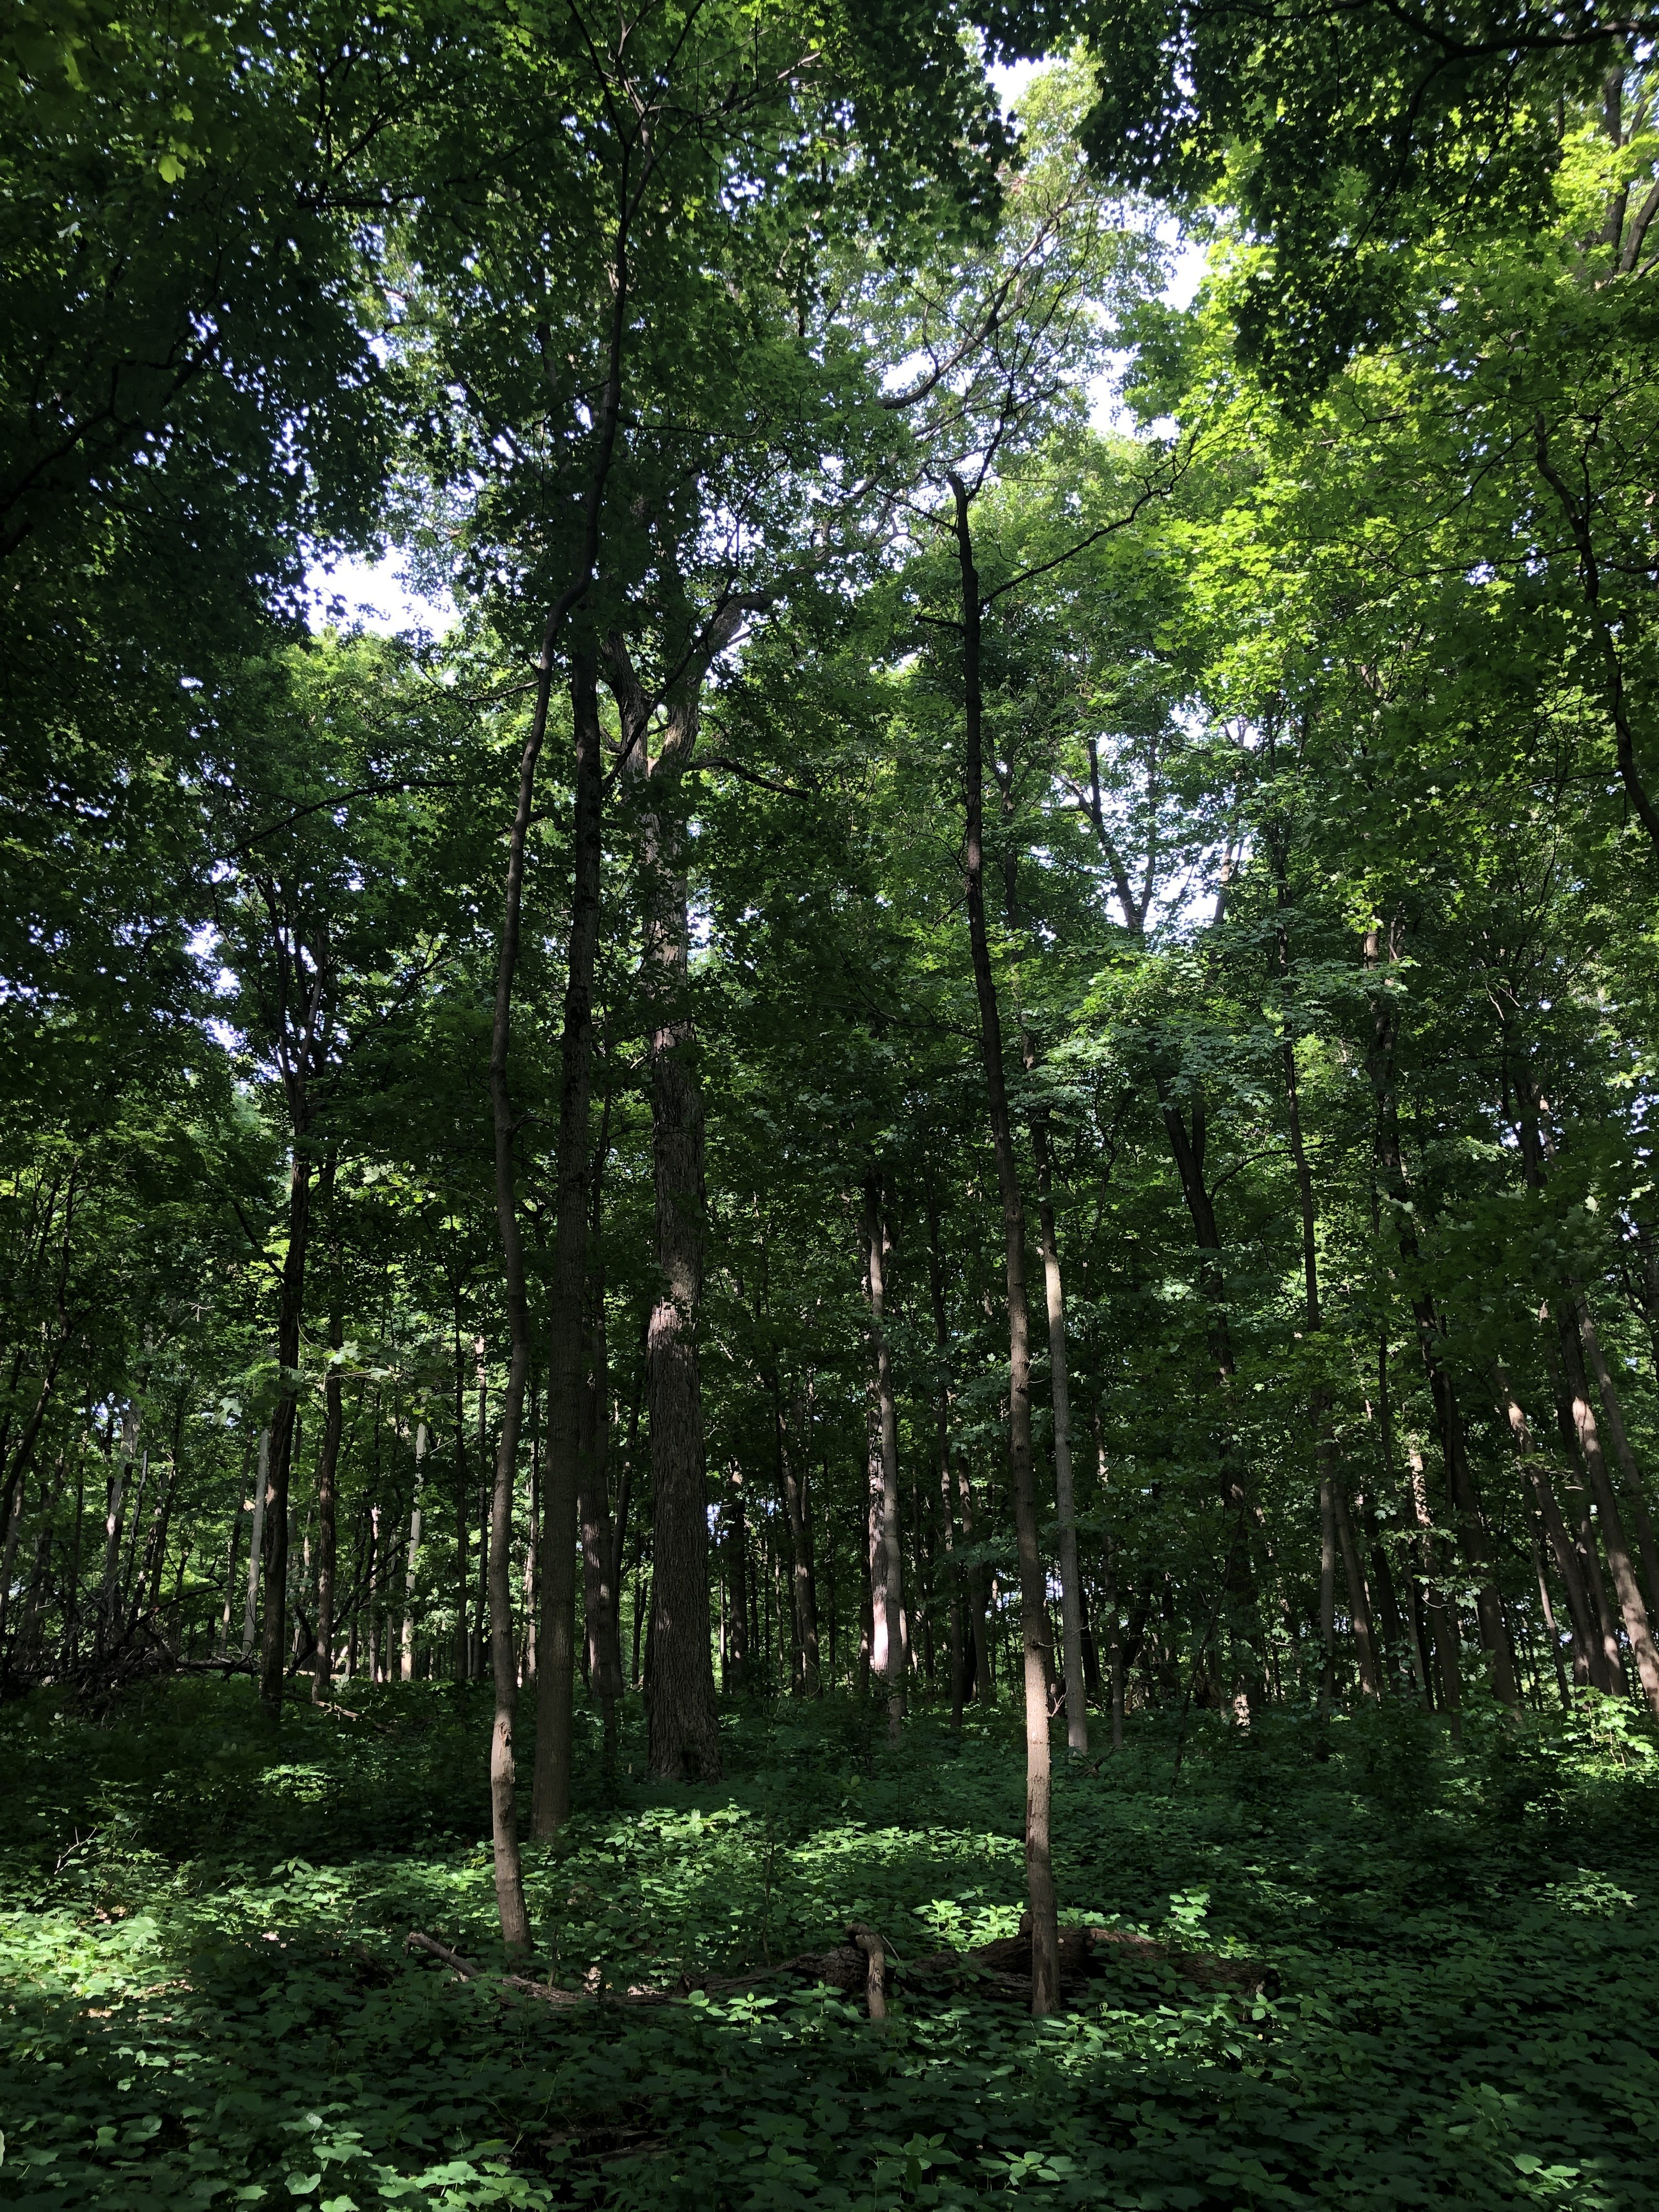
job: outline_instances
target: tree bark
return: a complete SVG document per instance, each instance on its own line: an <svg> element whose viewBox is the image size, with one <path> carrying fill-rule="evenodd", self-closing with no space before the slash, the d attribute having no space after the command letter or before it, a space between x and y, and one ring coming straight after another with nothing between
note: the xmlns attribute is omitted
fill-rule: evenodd
<svg viewBox="0 0 1659 2212"><path fill-rule="evenodd" d="M1646 1586L1644 1595L1650 1620L1659 1605L1659 1547L1641 1476L1624 1420L1617 1389L1583 1291L1575 1285L1571 1299L1582 1345L1601 1401L1603 1422L1620 1473L1622 1486L1637 1534Z"/></svg>
<svg viewBox="0 0 1659 2212"><path fill-rule="evenodd" d="M804 1457L798 1467L791 1451L780 1379L775 1368L769 1377L772 1401L775 1480L789 1532L792 1606L796 1645L799 1656L799 1691L804 1695L816 1697L822 1694L816 1595L811 1559L810 1512L806 1494L806 1468Z"/></svg>
<svg viewBox="0 0 1659 2212"><path fill-rule="evenodd" d="M877 1419L871 1471L872 1519L872 1669L886 1681L889 1742L900 1742L906 1704L905 1656L902 1622L903 1592L898 1473L896 1410L890 1354L884 1323L886 1286L892 1249L880 1175L873 1171L865 1179L864 1229Z"/></svg>
<svg viewBox="0 0 1659 2212"><path fill-rule="evenodd" d="M927 1172L924 1183L928 1237L929 1280L938 1366L936 1382L936 1447L940 1495L940 1514L945 1550L945 1571L949 1602L949 1645L952 1730L960 1733L963 1704L963 1593L962 1572L956 1560L955 1515L950 1425L949 1336L937 1196L932 1171Z"/></svg>
<svg viewBox="0 0 1659 2212"><path fill-rule="evenodd" d="M416 1425L413 1445L412 1488L408 1542L405 1559L404 1601L400 1643L400 1676L405 1681L414 1679L416 1650L415 1595L422 1531L422 1492L424 1460L429 1437L426 1422L421 1419Z"/></svg>
<svg viewBox="0 0 1659 2212"><path fill-rule="evenodd" d="M268 1494L271 1431L269 1425L259 1432L241 1651L244 1663L251 1660L255 1643L258 1598L264 1549L264 1530Z"/></svg>
<svg viewBox="0 0 1659 2212"><path fill-rule="evenodd" d="M1601 1533L1616 1589L1625 1627L1646 1700L1656 1717L1659 1717L1659 1655L1623 1528L1621 1516L1607 1467L1584 1372L1578 1324L1565 1298L1559 1303L1556 1318L1576 1434L1600 1518Z"/></svg>
<svg viewBox="0 0 1659 2212"><path fill-rule="evenodd" d="M332 1684L335 1589L337 1563L337 1476L343 1425L343 1393L338 1355L343 1346L343 1290L337 1249L330 1305L328 1340L331 1354L325 1385L325 1416L316 1474L319 1525L317 1575L317 1644L313 1697L319 1701L327 1698ZM331 1196L333 1166L331 1159L325 1172Z"/></svg>
<svg viewBox="0 0 1659 2212"><path fill-rule="evenodd" d="M1024 1220L1006 1086L1000 1017L989 950L984 894L983 799L982 604L973 545L969 495L960 477L951 477L960 583L964 710L964 869L970 945L988 1113L1002 1206L1009 1338L1009 1437L1011 1482L1020 1582L1026 1741L1025 1857L1032 1944L1031 2011L1037 2018L1054 2012L1060 2001L1057 1910L1050 1853L1051 1757L1044 1659L1046 1579L1039 1550L1031 1424L1029 1317L1024 1272Z"/></svg>
<svg viewBox="0 0 1659 2212"><path fill-rule="evenodd" d="M595 657L585 649L573 657L571 683L575 767L573 891L562 1043L562 1083L556 1157L556 1218L550 1297L550 1340L542 1522L541 1616L537 1664L537 1750L532 1792L532 1833L544 1840L556 1834L569 1815L574 1726L574 1594L585 1381L583 1310L587 1239L589 1118L592 1044L592 994L600 914L603 776Z"/></svg>
<svg viewBox="0 0 1659 2212"><path fill-rule="evenodd" d="M1062 1622L1062 1644L1068 1750L1086 1757L1089 1747L1085 1684L1083 1671L1082 1600L1073 1467L1068 1359L1064 1296L1053 1202L1049 1137L1046 1115L1034 1111L1030 1125L1036 1172L1039 1224L1045 1284L1054 1428L1054 1449Z"/></svg>

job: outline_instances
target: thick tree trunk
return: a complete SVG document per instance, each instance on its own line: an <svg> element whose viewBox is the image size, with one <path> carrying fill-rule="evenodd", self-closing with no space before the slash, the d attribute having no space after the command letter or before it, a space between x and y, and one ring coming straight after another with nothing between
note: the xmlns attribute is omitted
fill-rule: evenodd
<svg viewBox="0 0 1659 2212"><path fill-rule="evenodd" d="M1584 1371L1578 1323L1565 1299L1558 1308L1557 1321L1577 1439L1598 1511L1601 1536L1616 1589L1624 1625L1645 1698L1656 1717L1659 1717L1659 1655L1625 1534L1620 1510L1605 1460Z"/></svg>
<svg viewBox="0 0 1659 2212"><path fill-rule="evenodd" d="M653 1616L647 1689L649 1759L652 1773L665 1779L715 1780L721 1771L710 1641L702 1417L697 1331L703 1268L704 1127L688 996L688 926L678 788L664 793L664 805L642 817L642 884L646 916L645 983L650 1007L649 1039L658 1290L647 1332L647 1395L653 1492Z"/></svg>
<svg viewBox="0 0 1659 2212"><path fill-rule="evenodd" d="M1032 1944L1031 2010L1039 2018L1054 2011L1060 2001L1057 1910L1050 1853L1051 1755L1044 1658L1047 1579L1039 1550L1031 1424L1029 1317L1024 1272L1025 1229L1006 1086L1001 1023L988 945L984 892L982 696L981 667L982 605L973 548L969 493L960 479L951 478L960 574L965 738L964 787L966 900L988 1113L1002 1206L1009 1335L1009 1431L1011 1483L1020 1582L1027 1759L1025 1854Z"/></svg>
<svg viewBox="0 0 1659 2212"><path fill-rule="evenodd" d="M1650 1620L1659 1607L1659 1544L1646 1498L1640 1470L1624 1422L1620 1397L1583 1290L1575 1287L1571 1299L1581 1342L1601 1401L1603 1424L1620 1470L1623 1492L1637 1534L1645 1583L1644 1596Z"/></svg>

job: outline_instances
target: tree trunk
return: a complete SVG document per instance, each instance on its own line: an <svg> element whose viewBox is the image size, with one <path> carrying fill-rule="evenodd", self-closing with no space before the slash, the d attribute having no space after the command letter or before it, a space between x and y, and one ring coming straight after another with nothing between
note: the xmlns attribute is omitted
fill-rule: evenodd
<svg viewBox="0 0 1659 2212"><path fill-rule="evenodd" d="M647 1690L650 1771L662 1779L713 1781L721 1771L710 1644L702 1416L697 1333L703 1268L704 1138L702 1103L693 1060L695 1037L689 1011L688 929L679 788L665 789L656 808L641 815L641 872L646 940L644 978L648 1006L656 1251L659 1285L647 1326L647 1395L653 1498L653 1624Z"/></svg>
<svg viewBox="0 0 1659 2212"><path fill-rule="evenodd" d="M1413 1442L1408 1444L1413 1504L1419 1528L1423 1567L1425 1605L1440 1680L1441 1703L1447 1713L1449 1732L1454 1741L1461 1739L1461 1674L1460 1639L1456 1620L1439 1583L1423 1460L1419 1450Z"/></svg>
<svg viewBox="0 0 1659 2212"><path fill-rule="evenodd" d="M268 1497L271 1431L269 1425L259 1433L241 1651L244 1663L251 1660L255 1641L258 1597L264 1550L264 1533Z"/></svg>
<svg viewBox="0 0 1659 2212"><path fill-rule="evenodd" d="M1576 1682L1597 1680L1601 1666L1581 1565L1564 1521L1547 1470L1534 1455L1532 1434L1526 1413L1515 1395L1502 1366L1494 1369L1495 1395L1521 1460L1522 1468L1532 1491L1539 1522L1553 1553L1567 1600Z"/></svg>
<svg viewBox="0 0 1659 2212"><path fill-rule="evenodd" d="M400 1642L400 1678L405 1681L414 1680L416 1648L415 1596L422 1530L422 1495L423 1465L429 1438L426 1422L418 1420L414 1438L411 1502L404 1575L404 1600Z"/></svg>
<svg viewBox="0 0 1659 2212"><path fill-rule="evenodd" d="M724 1686L728 1693L740 1698L749 1688L749 1601L747 1561L748 1536L741 1468L732 1464L724 1515L724 1552L727 1605Z"/></svg>
<svg viewBox="0 0 1659 2212"><path fill-rule="evenodd" d="M325 1419L316 1474L319 1525L317 1577L318 1619L313 1698L325 1700L331 1688L333 1668L334 1616L337 1560L337 1476L343 1425L343 1395L338 1356L331 1358L325 1388ZM331 1354L338 1355L344 1343L343 1291L337 1264L336 1280L331 1302L328 1340Z"/></svg>
<svg viewBox="0 0 1659 2212"><path fill-rule="evenodd" d="M578 1509L582 1552L586 1673L602 1710L605 1759L613 1763L617 1746L617 1701L623 1693L618 1615L619 1589L613 1569L614 1546L608 1487L611 1421L611 1389L605 1312L605 1284L600 1239L604 1170L610 1149L610 1098L607 1091L592 1169L588 1260L585 1283L586 1362L582 1396Z"/></svg>
<svg viewBox="0 0 1659 2212"><path fill-rule="evenodd" d="M1659 1605L1659 1543L1646 1499L1640 1471L1626 1427L1614 1380L1609 1368L1583 1291L1574 1286L1572 1302L1582 1345L1601 1400L1604 1423L1620 1474L1623 1490L1637 1534L1646 1585L1644 1595L1650 1620Z"/></svg>
<svg viewBox="0 0 1659 2212"><path fill-rule="evenodd" d="M1577 1322L1565 1299L1558 1307L1557 1320L1575 1431L1599 1515L1601 1535L1618 1596L1622 1617L1644 1696L1656 1717L1659 1717L1659 1656L1623 1528L1619 1506L1607 1470L1585 1376Z"/></svg>
<svg viewBox="0 0 1659 2212"><path fill-rule="evenodd" d="M280 1721L286 1680L288 1627L289 1498L301 1358L301 1330L311 1212L313 1166L308 1151L309 1115L303 1108L294 1115L288 1219L288 1244L279 1290L276 1353L279 1370L279 1395L271 1425L264 1520L264 1605L261 1626L259 1698L262 1707L270 1719Z"/></svg>
<svg viewBox="0 0 1659 2212"><path fill-rule="evenodd" d="M1507 1630L1488 1546L1478 1489L1468 1457L1462 1415L1451 1376L1441 1355L1441 1327L1432 1297L1420 1289L1411 1298L1419 1352L1431 1389L1451 1505L1462 1548L1477 1584L1477 1614L1494 1695L1513 1713L1520 1710ZM1370 1070L1374 1097L1375 1203L1386 1198L1395 1209L1395 1237L1408 1281L1419 1274L1419 1245L1405 1203L1406 1183L1395 1085L1397 1014L1395 1000L1388 991L1373 987ZM1364 957L1367 970L1377 971L1382 952L1380 931L1372 927L1364 939ZM1389 957L1398 957L1398 937L1392 937Z"/></svg>
<svg viewBox="0 0 1659 2212"><path fill-rule="evenodd" d="M573 889L562 1044L562 1083L556 1157L556 1215L550 1298L550 1340L542 1525L541 1613L537 1662L537 1750L532 1792L532 1832L542 1840L554 1836L569 1816L574 1724L574 1597L585 1374L583 1313L588 1214L588 1142L592 1042L592 991L599 923L603 777L595 658L585 649L573 656L571 680L575 780L573 835Z"/></svg>
<svg viewBox="0 0 1659 2212"><path fill-rule="evenodd" d="M898 1474L896 1410L890 1355L884 1324L886 1285L892 1250L880 1176L873 1171L865 1179L864 1233L873 1360L877 1423L871 1466L872 1520L872 1668L886 1683L889 1741L900 1742L906 1702L905 1656L902 1622L903 1593Z"/></svg>
<svg viewBox="0 0 1659 2212"><path fill-rule="evenodd" d="M1064 1297L1053 1201L1047 1115L1034 1112L1030 1127L1036 1170L1040 1234L1045 1283L1054 1425L1054 1449L1062 1619L1062 1644L1068 1750L1086 1757L1089 1747L1085 1684L1083 1674L1081 1588L1073 1469L1068 1364Z"/></svg>
<svg viewBox="0 0 1659 2212"><path fill-rule="evenodd" d="M1051 1757L1044 1660L1046 1578L1039 1550L1031 1425L1029 1318L1024 1273L1024 1222L1006 1094L1000 1011L988 946L984 892L982 696L981 667L982 605L972 542L969 493L960 478L951 477L960 576L965 739L964 788L964 854L968 917L988 1113L1002 1206L1009 1339L1009 1439L1011 1484L1020 1581L1026 1744L1025 1857L1032 1944L1031 2008L1034 2017L1053 2013L1060 2001L1057 1910L1050 1853Z"/></svg>
<svg viewBox="0 0 1659 2212"><path fill-rule="evenodd" d="M773 1407L775 1477L790 1534L792 1607L797 1649L800 1656L799 1691L812 1698L822 1694L816 1595L811 1559L810 1511L806 1493L806 1463L803 1457L798 1468L790 1449L780 1380L775 1369L769 1377Z"/></svg>

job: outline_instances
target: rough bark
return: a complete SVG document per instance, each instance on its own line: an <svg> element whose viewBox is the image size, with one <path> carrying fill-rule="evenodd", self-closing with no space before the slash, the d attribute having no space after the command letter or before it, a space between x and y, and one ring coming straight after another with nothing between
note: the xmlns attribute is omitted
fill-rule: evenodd
<svg viewBox="0 0 1659 2212"><path fill-rule="evenodd" d="M1557 1322L1575 1431L1597 1510L1601 1536L1618 1597L1620 1612L1644 1696L1656 1717L1659 1717L1659 1654L1623 1527L1622 1517L1607 1466L1584 1371L1578 1323L1568 1300L1563 1298L1558 1308Z"/></svg>
<svg viewBox="0 0 1659 2212"><path fill-rule="evenodd" d="M1571 1301L1586 1361L1595 1380L1602 1407L1602 1424L1620 1470L1622 1490L1637 1535L1645 1583L1644 1598L1650 1620L1659 1604L1659 1547L1638 1466L1624 1420L1619 1394L1583 1291L1575 1285Z"/></svg>
<svg viewBox="0 0 1659 2212"><path fill-rule="evenodd" d="M652 1625L647 1665L647 1735L651 1771L662 1778L712 1780L720 1772L707 1572L708 1528L697 1327L703 1274L704 1126L689 999L689 939L682 778L696 742L701 684L711 660L737 631L736 611L728 624L714 624L692 645L678 687L661 702L644 691L621 639L607 640L605 675L619 707L627 775L635 792L639 878L645 938L641 978L647 1009L658 1285L647 1328L647 1387L653 1495ZM649 749L658 704L666 705L666 727L654 758Z"/></svg>

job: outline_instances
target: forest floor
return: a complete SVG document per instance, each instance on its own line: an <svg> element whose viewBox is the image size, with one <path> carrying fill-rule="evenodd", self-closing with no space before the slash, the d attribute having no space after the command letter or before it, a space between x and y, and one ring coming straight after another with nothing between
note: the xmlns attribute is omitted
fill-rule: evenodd
<svg viewBox="0 0 1659 2212"><path fill-rule="evenodd" d="M1455 1753L1414 1713L1336 1720L1322 1761L1310 1721L1272 1717L1245 1738L1194 1718L1176 1778L1174 1719L1140 1721L1122 1754L1057 1775L1054 1826L1061 1914L1268 1965L1270 1996L1196 1988L1158 1954L1133 1948L1065 2014L1041 2025L975 1988L907 2002L901 1972L884 2025L843 1995L802 1987L647 2007L556 2007L453 1975L403 1942L414 1927L483 1962L500 1958L484 1817L487 1690L346 1686L349 1719L296 1704L276 1737L258 1722L246 1682L152 1685L89 1719L37 1692L0 1711L0 2203L32 2208L441 2207L857 2208L981 2203L1152 2208L1564 2206L1578 2212L1659 2208L1659 1761L1611 1705L1523 1734L1478 1723ZM614 1984L761 1965L839 1942L850 1918L876 1925L900 1960L1015 1933L1022 1905L1021 1746L1015 1717L913 1720L901 1755L884 1750L878 1717L846 1702L728 1717L726 1781L701 1790L645 1784L641 1715L630 1699L615 1785L586 1743L575 1819L557 1844L527 1852L526 1882L544 1970L573 1989L596 1963Z"/></svg>

